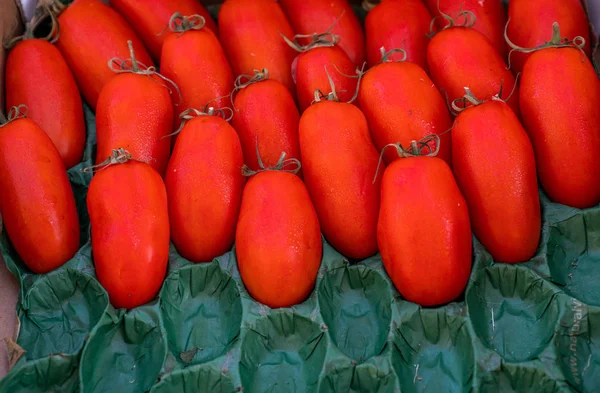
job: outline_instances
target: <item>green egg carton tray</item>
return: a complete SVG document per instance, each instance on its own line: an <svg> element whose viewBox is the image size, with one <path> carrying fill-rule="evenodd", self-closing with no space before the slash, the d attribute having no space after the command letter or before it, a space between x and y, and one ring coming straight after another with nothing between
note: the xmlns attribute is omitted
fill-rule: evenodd
<svg viewBox="0 0 600 393"><path fill-rule="evenodd" d="M497 264L474 237L473 269L464 297L440 308L424 308L404 300L389 279L378 255L352 264L324 241L322 262L314 291L305 302L290 308L273 310L253 300L244 287L238 270L234 249L210 263L194 264L182 258L171 244L168 274L158 297L153 302L129 311L113 309L95 275L85 197L92 176L80 170L93 164L95 148L95 116L86 105L87 143L83 162L68 171L77 202L81 228L81 247L75 257L58 269L45 275L33 275L20 260L5 232L0 233L0 250L10 271L19 279L21 291L17 307L19 325L17 341L8 345L14 367L0 383L0 393L267 393L530 393L600 392L600 207L580 210L552 203L542 192L543 225L541 242L533 260L517 265ZM218 11L218 6L208 6L214 17ZM365 13L355 7L362 20Z"/></svg>
<svg viewBox="0 0 600 393"><path fill-rule="evenodd" d="M95 149L95 118L87 106L88 139L84 162L68 171L76 198L81 224L81 248L72 260L50 274L36 275L29 272L14 250L5 232L0 235L0 250L11 272L19 279L22 288L17 308L20 327L16 345L9 345L15 366L0 383L0 393L145 393L231 393L236 392L327 393L468 392L501 393L600 392L600 206L583 211L551 203L542 193L543 229L539 250L533 260L518 265L496 264L475 238L473 270L463 299L439 308L423 308L402 299L389 279L378 256L352 264L324 241L323 259L314 291L305 302L290 308L273 310L253 300L245 289L237 268L235 249L209 263L194 264L181 257L172 245L167 277L156 301L129 311L113 309L94 272L85 197L92 175L79 170L92 164L92 153Z"/></svg>

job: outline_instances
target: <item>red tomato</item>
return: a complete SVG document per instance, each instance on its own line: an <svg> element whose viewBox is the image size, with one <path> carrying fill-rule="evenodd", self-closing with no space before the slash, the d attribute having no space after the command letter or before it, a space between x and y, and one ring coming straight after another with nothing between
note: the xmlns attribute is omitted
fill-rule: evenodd
<svg viewBox="0 0 600 393"><path fill-rule="evenodd" d="M360 66L365 61L365 40L362 27L358 18L347 0L331 0L327 1L317 0L278 0L282 8L289 20L296 34L306 34L321 33L326 31L332 27L331 32L337 35L341 38L339 45L346 52L353 63Z"/></svg>
<svg viewBox="0 0 600 393"><path fill-rule="evenodd" d="M56 45L63 55L73 74L81 92L87 103L95 110L99 93L103 87L114 75L107 65L109 60L116 57L127 58L129 53L127 42L131 40L136 51L137 60L147 66L153 66L152 60L133 30L119 14L100 0L75 0L61 14L57 19L60 26L60 35Z"/></svg>
<svg viewBox="0 0 600 393"><path fill-rule="evenodd" d="M299 129L300 143L304 166L304 180L317 212L323 233L332 246L348 258L363 259L377 253L377 237L376 232L380 198L380 176L373 182L379 160L379 155L371 140L366 120L360 110L351 104L332 101L322 101L314 104L305 111L301 118Z"/></svg>
<svg viewBox="0 0 600 393"><path fill-rule="evenodd" d="M243 158L241 146L235 130L222 118L214 116L198 116L186 122L177 139L165 178L165 182L168 196L171 231L171 238L178 252L185 258L194 262L208 262L230 250L233 244L245 179L242 174Z"/></svg>
<svg viewBox="0 0 600 393"><path fill-rule="evenodd" d="M387 144L400 142L403 146L407 146L413 140L419 140L430 134L441 134L450 129L452 122L444 99L434 84L423 69L414 63L406 62L387 62L378 65L369 70L363 77L359 88L358 99L359 106L367 119L373 140L377 148L380 152ZM451 145L450 134L446 133L441 138L439 156L450 164ZM384 153L384 159L388 164L399 156L390 150Z"/></svg>
<svg viewBox="0 0 600 393"><path fill-rule="evenodd" d="M140 4L139 0L110 0L110 4L122 15L133 28L144 43L152 56L156 61L160 60L163 43L165 39L165 35L159 33L163 32L173 14L178 12L184 15L199 15L204 18L206 25L213 33L218 34L218 29L216 24L209 13L198 0L144 0L143 5Z"/></svg>
<svg viewBox="0 0 600 393"><path fill-rule="evenodd" d="M355 75L355 66L344 51L339 46L332 46L330 47L317 47L309 50L298 55L295 71L295 77L298 102L301 113L310 106L314 99L315 95L315 90L319 90L324 94L331 92L331 86L327 73L331 77L333 84L339 92L338 96L341 101L347 102L354 96L358 79L345 76L346 75Z"/></svg>
<svg viewBox="0 0 600 393"><path fill-rule="evenodd" d="M294 33L279 4L273 0L226 0L221 7L218 16L220 39L233 71L235 75L246 74L252 74L254 70L268 69L272 79L282 82L291 92L295 94L295 87L291 72L291 65L297 53L283 40L282 36L292 37Z"/></svg>
<svg viewBox="0 0 600 393"><path fill-rule="evenodd" d="M228 96L233 89L233 74L219 40L206 27L199 30L188 30L182 33L174 33L170 32L164 42L161 59L161 73L166 77L172 80L179 87L182 97L181 101L174 100L176 116L190 108L203 109L210 101L210 106L218 108L232 105ZM179 124L179 117L175 116L176 124Z"/></svg>
<svg viewBox="0 0 600 393"><path fill-rule="evenodd" d="M600 100L600 82L591 63L577 48L548 48L531 54L524 66L520 89L520 97L523 122L532 142L535 153L538 173L543 188L554 202L584 209L600 203L600 112L597 107Z"/></svg>
<svg viewBox="0 0 600 393"><path fill-rule="evenodd" d="M147 75L132 73L122 73L107 83L101 92L98 102L96 117L97 151L96 162L100 163L110 156L113 149L123 148L130 152L135 159L147 162L162 175L164 175L170 154L170 139L168 135L173 131L173 111L169 88L162 79L155 75Z"/></svg>
<svg viewBox="0 0 600 393"><path fill-rule="evenodd" d="M507 27L507 37L516 45L526 48L532 48L544 44L552 38L552 24L555 22L559 23L562 36L571 40L578 36L583 37L585 41L584 50L587 56L591 56L591 43L589 31L589 24L581 0L510 0L508 8L510 22ZM516 51L511 54L510 59L511 68L515 74L522 71L529 54Z"/></svg>
<svg viewBox="0 0 600 393"><path fill-rule="evenodd" d="M279 171L265 171L257 174L249 179L244 190L239 218L236 231L236 254L241 277L250 295L256 300L272 308L289 307L302 302L308 297L314 287L322 255L322 243L318 219L307 190L300 178L292 173Z"/></svg>
<svg viewBox="0 0 600 393"><path fill-rule="evenodd" d="M426 49L430 41L427 35L430 31L431 15L421 0L385 0L368 12L365 21L366 43L366 51L368 64L371 68L381 61L382 56L379 48L383 47L387 50L399 48L405 50L407 56L406 60L417 64L427 70ZM390 60L401 60L400 54L394 54L390 56Z"/></svg>
<svg viewBox="0 0 600 393"><path fill-rule="evenodd" d="M448 20L442 17L440 11L449 16L455 19L456 23L465 23L464 17L458 15L460 11L471 11L475 17L473 28L477 31L485 35L501 57L506 59L507 47L503 34L507 19L506 12L501 0L424 0L427 6L433 16L437 16L436 23L438 29L440 30L449 24Z"/></svg>
<svg viewBox="0 0 600 393"><path fill-rule="evenodd" d="M464 27L454 27L442 31L434 36L427 49L427 58L431 77L437 86L446 92L450 101L463 97L464 93L464 87L468 87L477 98L484 100L488 100L502 90L502 99L506 101L514 112L519 116L518 92L510 96L516 84L514 76L507 67L506 63L485 36L473 29Z"/></svg>
<svg viewBox="0 0 600 393"><path fill-rule="evenodd" d="M299 113L291 94L282 83L271 79L267 79L249 85L238 91L234 101L234 115L231 123L239 136L244 155L245 163L253 170L260 170L257 155L257 142L260 155L265 167L271 167L276 165L282 152L286 152L287 157L300 159L300 150L298 136Z"/></svg>
<svg viewBox="0 0 600 393"><path fill-rule="evenodd" d="M39 39L27 39L17 44L9 53L6 64L6 96L7 108L23 104L27 106L28 110L27 117L34 121L48 134L61 156L65 168L70 168L81 162L85 143L85 125L81 97L73 76L59 50L49 42ZM27 68L27 72L22 71Z"/></svg>
<svg viewBox="0 0 600 393"><path fill-rule="evenodd" d="M378 243L384 267L401 295L407 300L423 306L436 306L453 301L464 291L470 274L472 251L472 240L467 205L455 181L449 166L442 160L436 157L413 157L395 160L384 172L381 191L381 205L378 224Z"/></svg>
<svg viewBox="0 0 600 393"><path fill-rule="evenodd" d="M18 254L31 271L38 274L46 273L60 266L73 257L78 250L80 239L80 230L75 201L65 168L58 151L46 133L32 119L18 118L0 127L0 191L0 211L5 229Z"/></svg>
<svg viewBox="0 0 600 393"><path fill-rule="evenodd" d="M456 180L467 202L474 233L496 261L512 263L526 261L533 257L537 249L540 237L541 225L541 218L534 152L527 134L514 113L503 101L489 101L480 105L469 108L459 114L454 123L452 134L452 147L453 169Z"/></svg>
<svg viewBox="0 0 600 393"><path fill-rule="evenodd" d="M164 184L159 174L148 164L135 161L129 161L125 163L111 165L97 171L90 184L87 197L87 204L91 225L92 250L98 280L107 291L113 307L130 309L145 304L154 298L162 285L166 272L169 253L169 225L167 196Z"/></svg>

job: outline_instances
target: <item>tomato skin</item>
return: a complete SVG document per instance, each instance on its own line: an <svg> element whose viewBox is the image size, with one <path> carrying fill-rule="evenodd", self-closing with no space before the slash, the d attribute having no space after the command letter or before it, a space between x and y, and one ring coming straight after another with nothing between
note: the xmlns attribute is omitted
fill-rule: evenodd
<svg viewBox="0 0 600 393"><path fill-rule="evenodd" d="M171 238L178 252L185 258L194 262L208 262L230 250L233 244L245 179L242 174L243 158L241 146L235 130L222 118L214 116L199 116L188 121L179 134L169 164L165 178L169 207Z"/></svg>
<svg viewBox="0 0 600 393"><path fill-rule="evenodd" d="M538 247L541 229L541 217L537 178L533 148L525 130L508 105L500 101L489 101L461 112L455 120L452 132L453 169L456 180L467 202L474 233L496 261L511 263L523 262L532 258Z"/></svg>
<svg viewBox="0 0 600 393"><path fill-rule="evenodd" d="M407 56L406 61L414 62L427 71L426 50L430 40L427 35L430 31L430 24L432 16L421 0L384 0L367 14L365 21L366 43L366 51L368 64L371 68L381 61L380 47L384 47L386 51L397 48L405 49ZM390 60L398 60L402 59L402 54L396 53L389 56Z"/></svg>
<svg viewBox="0 0 600 393"><path fill-rule="evenodd" d="M481 33L488 38L492 45L503 59L507 56L507 45L504 39L504 31L507 20L507 15L502 0L425 0L426 5L433 16L440 16L436 21L436 25L439 31L448 24L448 21L441 17L439 10L452 17L456 18L460 10L471 11L475 16L475 23L472 28ZM457 18L457 23L464 23L464 17Z"/></svg>
<svg viewBox="0 0 600 393"><path fill-rule="evenodd" d="M79 248L80 236L80 229L74 196L60 155L49 137L33 120L20 118L0 127L0 191L0 211L5 229L18 254L31 271L38 274L46 273L60 266L72 258Z"/></svg>
<svg viewBox="0 0 600 393"><path fill-rule="evenodd" d="M344 102L349 101L353 96L356 89L357 79L348 77L341 74L351 75L355 75L355 66L343 50L338 46L331 47L318 47L298 55L297 60L295 74L298 103L300 108L300 112L304 112L311 104L314 99L315 90L319 89L324 94L331 92L331 86L327 75L327 71L332 79L340 100Z"/></svg>
<svg viewBox="0 0 600 393"><path fill-rule="evenodd" d="M524 48L533 48L548 42L552 37L552 23L559 22L561 37L571 40L578 36L584 37L585 41L584 51L589 58L591 54L591 49L589 29L589 24L581 0L562 0L558 1L538 0L511 0L508 7L508 13L510 21L507 31L508 38L515 44ZM510 57L511 70L515 73L521 72L529 55L521 52L513 52Z"/></svg>
<svg viewBox="0 0 600 393"><path fill-rule="evenodd" d="M379 155L371 140L366 120L360 110L351 104L332 101L323 101L312 105L302 115L299 128L300 142L303 160L304 180L318 215L323 233L330 244L346 257L357 259L363 259L377 253L377 223L380 199L380 187L382 168L376 182L373 184L379 160Z"/></svg>
<svg viewBox="0 0 600 393"><path fill-rule="evenodd" d="M105 85L100 95L96 114L97 136L97 149L96 164L101 163L109 157L113 149L122 148L130 152L135 159L147 162L162 175L164 175L170 154L170 137L165 137L173 131L173 109L170 95L162 80L157 77L130 73L124 73L117 76Z"/></svg>
<svg viewBox="0 0 600 393"><path fill-rule="evenodd" d="M140 4L139 0L111 0L110 4L118 13L124 17L144 43L154 60L159 61L161 56L161 51L165 38L165 34L159 34L164 30L173 14L178 12L185 16L195 15L200 15L204 17L205 21L205 27L214 33L218 35L218 29L215 22L207 10L202 5L200 1L194 0L144 0L143 5Z"/></svg>
<svg viewBox="0 0 600 393"><path fill-rule="evenodd" d="M178 115L189 108L195 108L201 110L212 100L218 97L223 97L230 94L233 89L234 77L224 52L217 38L210 31L204 29L198 30L189 30L182 34L176 33L170 33L164 42L161 60L161 73L174 82L179 87L182 97L181 101L177 98L173 99L175 106L174 111L176 124L180 125ZM231 106L231 100L227 97L211 102L210 106L218 108Z"/></svg>
<svg viewBox="0 0 600 393"><path fill-rule="evenodd" d="M6 99L7 109L22 104L28 106L27 117L37 123L49 136L58 150L66 168L70 168L81 162L85 143L85 125L81 97L72 74L60 52L55 46L44 40L38 39L27 39L20 42L9 52L6 62ZM28 72L22 72L26 67Z"/></svg>
<svg viewBox="0 0 600 393"><path fill-rule="evenodd" d="M265 167L271 167L276 165L282 153L286 151L286 157L300 159L300 149L298 137L298 127L300 116L291 93L287 90L283 84L275 80L267 79L250 85L237 92L234 102L234 116L231 123L238 134L241 142L246 165L253 170L259 169L256 147L257 142L261 158Z"/></svg>
<svg viewBox="0 0 600 393"><path fill-rule="evenodd" d="M535 151L538 175L545 191L554 202L578 208L585 208L597 205L600 201L600 113L597 106L600 101L600 82L591 63L577 48L550 48L533 53L526 62L521 80L520 97L523 122L531 140ZM551 75L560 75L560 78L550 78Z"/></svg>
<svg viewBox="0 0 600 393"><path fill-rule="evenodd" d="M368 122L374 144L380 152L387 144L400 142L406 149L412 140L419 140L432 133L440 134L450 129L452 122L444 99L434 84L423 69L414 63L406 62L389 62L380 64L371 69L363 76L358 95L358 103ZM450 163L451 145L450 133L441 136L439 157ZM384 154L385 162L389 164L399 157L393 149L387 149Z"/></svg>
<svg viewBox="0 0 600 393"><path fill-rule="evenodd" d="M453 301L460 295L466 286L471 269L472 241L467 205L455 181L449 166L442 160L436 157L413 157L394 161L385 171L382 179L381 204L378 225L378 243L384 266L397 289L405 299L423 306L436 306Z"/></svg>
<svg viewBox="0 0 600 393"><path fill-rule="evenodd" d="M439 88L446 91L450 102L464 96L465 92L464 87L469 87L474 95L481 100L488 100L499 93L502 86L502 99L506 101L514 112L519 116L518 89L510 96L516 83L513 74L507 69L507 65L485 36L473 29L462 27L455 27L442 31L434 36L427 49L427 57L431 78Z"/></svg>
<svg viewBox="0 0 600 393"><path fill-rule="evenodd" d="M359 20L349 3L345 0L332 0L328 1L316 0L278 0L281 6L292 26L296 34L303 34L324 33L338 20L331 32L339 36L340 38L339 46L346 52L353 63L359 66L365 61L365 40L363 30Z"/></svg>
<svg viewBox="0 0 600 393"><path fill-rule="evenodd" d="M312 204L308 191L299 177L289 172L273 171L266 171L249 178L243 193L241 208L236 231L236 251L239 270L244 284L254 299L272 308L287 307L300 303L308 297L314 287L322 255L322 242L317 214Z"/></svg>
<svg viewBox="0 0 600 393"><path fill-rule="evenodd" d="M115 57L126 59L130 57L127 41L131 39L137 60L147 66L152 66L153 62L142 43L133 30L121 16L113 9L99 0L75 0L58 16L58 22L60 26L60 35L56 44L72 72L79 88L86 102L95 110L98 97L102 88L115 74L108 66L108 61Z"/></svg>
<svg viewBox="0 0 600 393"><path fill-rule="evenodd" d="M95 174L88 189L87 202L91 225L92 251L98 280L107 291L112 305L116 308L130 309L146 303L154 298L162 285L167 269L169 250L169 222L166 190L160 175L148 164L135 161L112 165L99 170Z"/></svg>
<svg viewBox="0 0 600 393"><path fill-rule="evenodd" d="M235 75L253 75L254 70L268 69L270 77L283 83L294 95L295 87L291 72L291 65L297 53L281 38L282 34L289 38L293 37L294 33L279 4L273 0L226 0L221 7L218 17L220 40Z"/></svg>

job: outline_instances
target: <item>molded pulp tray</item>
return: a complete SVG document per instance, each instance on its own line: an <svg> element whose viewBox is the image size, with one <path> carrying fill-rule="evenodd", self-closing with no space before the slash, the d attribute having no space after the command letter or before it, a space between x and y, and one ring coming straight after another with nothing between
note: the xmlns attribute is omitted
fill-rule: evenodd
<svg viewBox="0 0 600 393"><path fill-rule="evenodd" d="M16 366L0 383L0 393L42 392L73 393L120 392L184 393L277 392L293 393L374 392L383 393L404 392L481 392L485 393L526 392L600 392L600 207L583 211L551 203L542 193L543 231L539 251L531 261L518 265L495 264L482 246L474 239L475 254L472 274L463 300L439 308L425 309L402 299L385 273L379 256L352 265L324 241L324 254L315 289L306 302L288 309L272 310L250 299L238 273L234 249L211 263L195 265L184 259L171 247L168 276L157 300L129 312L113 309L103 288L95 279L85 198L91 176L79 170L93 163L92 155L95 150L95 118L87 106L88 142L83 162L68 171L77 200L81 223L82 245L75 257L59 269L43 276L31 274L20 260L4 232L0 237L0 250L10 270L21 282L21 295L17 310L21 328L16 345L12 345Z"/></svg>

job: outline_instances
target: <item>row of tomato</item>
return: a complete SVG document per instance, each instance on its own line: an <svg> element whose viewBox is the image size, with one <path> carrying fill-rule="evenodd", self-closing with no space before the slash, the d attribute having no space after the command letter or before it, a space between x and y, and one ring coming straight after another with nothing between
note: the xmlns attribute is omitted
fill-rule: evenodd
<svg viewBox="0 0 600 393"><path fill-rule="evenodd" d="M230 249L235 240L239 268L246 287L257 300L275 308L300 303L313 288L322 253L320 233L343 255L359 260L380 252L386 269L405 298L427 306L453 301L465 287L471 264L471 228L497 261L520 262L534 255L541 235L537 175L552 200L577 207L595 206L600 199L600 114L594 108L600 97L600 83L588 58L590 41L561 42L558 30L551 41L524 60L520 87L507 65L505 44L493 38L503 33L505 16L499 1L474 2L469 12L459 11L457 2L440 0L438 10L448 24L431 38L425 36L432 18L421 0L385 0L366 15L366 47L362 29L346 1L309 1L227 0L219 11L219 30L197 1L154 0L143 8L128 0L113 0L112 5L129 21L142 40L116 11L97 0L77 0L61 12L49 37L57 46L26 33L8 55L6 78L8 105L16 105L9 122L0 131L0 158L6 169L0 176L0 208L6 229L19 255L31 270L40 274L56 268L74 255L79 244L78 219L65 168L80 162L85 136L79 91L96 112L97 166L88 194L94 261L98 277L116 307L135 307L153 298L163 282L171 239L181 255L195 262L208 261ZM584 11L579 2L512 1L508 9L518 45L534 46L551 37L551 21L559 21L571 40L578 34L588 37ZM526 15L544 4L546 12L534 24ZM160 63L159 75L143 44ZM356 69L366 54L372 67ZM23 118L19 104L27 105L29 119ZM378 62L370 49L383 47ZM453 121L447 102L459 113Z"/></svg>

